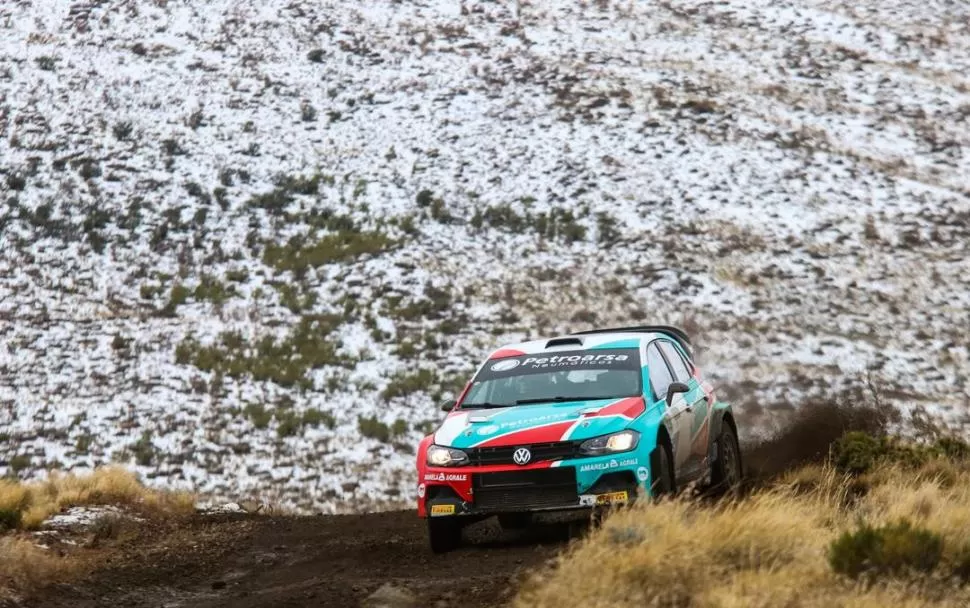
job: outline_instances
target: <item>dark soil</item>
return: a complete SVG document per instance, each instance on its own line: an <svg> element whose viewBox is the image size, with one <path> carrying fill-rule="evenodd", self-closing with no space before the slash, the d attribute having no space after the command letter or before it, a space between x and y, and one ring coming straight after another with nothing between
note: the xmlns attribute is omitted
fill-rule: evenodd
<svg viewBox="0 0 970 608"><path fill-rule="evenodd" d="M551 526L524 533L502 533L495 523L483 522L467 530L467 546L451 554L433 555L428 547L424 522L412 511L377 514L320 517L200 516L179 524L149 524L131 529L111 547L104 548L92 573L70 584L44 588L23 605L40 608L135 607L180 607L219 608L358 606L381 586L390 582L412 593L418 606L494 607L507 603L524 574L557 554L566 544L563 527Z"/></svg>

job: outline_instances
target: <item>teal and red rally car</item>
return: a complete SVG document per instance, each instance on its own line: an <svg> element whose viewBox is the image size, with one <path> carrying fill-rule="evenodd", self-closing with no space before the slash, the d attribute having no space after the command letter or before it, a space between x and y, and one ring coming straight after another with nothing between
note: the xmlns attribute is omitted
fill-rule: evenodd
<svg viewBox="0 0 970 608"><path fill-rule="evenodd" d="M690 341L684 330L667 326L639 326L587 331L549 339L535 340L499 348L481 365L458 399L443 406L449 414L439 428L421 442L417 452L419 516L427 518L432 551L443 552L459 546L463 524L496 514L504 525L514 525L535 512L586 509L631 502L639 495L658 496L693 482L726 489L740 484L742 469L736 422L729 405L718 400L692 359Z"/></svg>

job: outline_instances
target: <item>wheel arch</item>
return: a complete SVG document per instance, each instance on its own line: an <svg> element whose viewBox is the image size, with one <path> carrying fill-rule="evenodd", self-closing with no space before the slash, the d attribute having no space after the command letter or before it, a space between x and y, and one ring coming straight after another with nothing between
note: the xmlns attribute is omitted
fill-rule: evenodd
<svg viewBox="0 0 970 608"><path fill-rule="evenodd" d="M717 403L714 407L714 414L712 417L712 425L710 437L710 441L711 467L714 463L715 447L725 425L727 425L733 432L735 437L739 439L738 428L733 411L730 405L725 403ZM738 457L739 465L743 471L744 462L739 441Z"/></svg>
<svg viewBox="0 0 970 608"><path fill-rule="evenodd" d="M657 477L657 471L659 456L659 449L668 449L668 463L671 469L671 482L675 484L676 476L676 469L673 457L673 442L664 424L662 424L659 426L654 439L654 445L649 453L649 457L650 473L649 482L646 486L647 491L652 494L651 489Z"/></svg>

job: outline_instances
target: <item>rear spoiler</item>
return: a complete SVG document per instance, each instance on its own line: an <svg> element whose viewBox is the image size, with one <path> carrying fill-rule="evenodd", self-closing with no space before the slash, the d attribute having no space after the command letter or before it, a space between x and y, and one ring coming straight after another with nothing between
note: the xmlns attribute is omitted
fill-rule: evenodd
<svg viewBox="0 0 970 608"><path fill-rule="evenodd" d="M691 347L691 341L688 335L683 329L673 326L667 326L661 325L651 326L646 325L642 326L636 326L598 329L569 333L570 336L588 335L612 333L662 333L672 338L682 347L689 357L693 358Z"/></svg>

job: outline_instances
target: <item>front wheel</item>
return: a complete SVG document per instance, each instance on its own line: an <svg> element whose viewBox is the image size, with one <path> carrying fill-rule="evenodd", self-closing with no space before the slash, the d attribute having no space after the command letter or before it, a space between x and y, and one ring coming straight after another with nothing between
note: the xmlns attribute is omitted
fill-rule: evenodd
<svg viewBox="0 0 970 608"><path fill-rule="evenodd" d="M724 494L736 492L740 487L743 474L741 458L738 439L733 427L725 422L722 426L722 430L717 442L717 460L712 464L711 485L716 492Z"/></svg>
<svg viewBox="0 0 970 608"><path fill-rule="evenodd" d="M675 487L673 465L673 460L671 454L671 449L666 441L659 442L651 458L653 482L651 486L651 495L655 498L660 498L674 493Z"/></svg>
<svg viewBox="0 0 970 608"><path fill-rule="evenodd" d="M428 532L431 550L437 554L449 552L459 548L461 544L461 527L458 521L451 519L428 519Z"/></svg>

